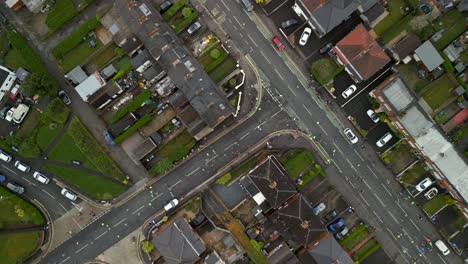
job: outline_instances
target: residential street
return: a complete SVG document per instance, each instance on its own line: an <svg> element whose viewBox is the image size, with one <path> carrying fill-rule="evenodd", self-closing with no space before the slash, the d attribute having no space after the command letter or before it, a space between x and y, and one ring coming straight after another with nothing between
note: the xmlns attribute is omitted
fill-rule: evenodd
<svg viewBox="0 0 468 264"><path fill-rule="evenodd" d="M339 109L329 109L317 97L311 88L307 88L307 81L285 54L278 53L270 40L272 36L259 20L255 13L246 13L236 1L218 0L203 1L208 10L216 10L223 29L241 50L254 61L264 82L264 95L262 103L256 114L189 159L181 163L166 175L121 206L115 207L48 254L40 263L83 263L94 258L143 224L146 219L161 209L169 201L174 198L180 199L204 188L209 181L229 162L240 157L249 155L248 150L271 133L283 129L294 129L298 127L316 139L330 156L330 164L326 169L331 182L356 209L361 218L375 228L375 235L389 256L397 263L461 263L460 259L454 254L442 257L437 250L418 252L419 247L427 245L424 236L436 240L440 238L433 227L425 217L421 218L422 212L399 195L401 188L387 168L382 164L369 144L361 141L355 145L351 145L343 135L344 126L353 127ZM48 51L38 50L49 70L73 99L72 110L83 122L101 144L105 145L101 134L105 124L88 105L81 100L71 86L66 83L55 62L48 59ZM126 0L117 0L115 4L134 32L138 34L148 49L155 45L151 38L146 37L152 28L150 19L141 26L137 21L141 15L137 9L128 9ZM147 174L141 166L133 163L118 146L108 150L112 157L135 182L144 178ZM141 1L151 7L150 0ZM14 20L12 14L8 13L9 20Z"/></svg>

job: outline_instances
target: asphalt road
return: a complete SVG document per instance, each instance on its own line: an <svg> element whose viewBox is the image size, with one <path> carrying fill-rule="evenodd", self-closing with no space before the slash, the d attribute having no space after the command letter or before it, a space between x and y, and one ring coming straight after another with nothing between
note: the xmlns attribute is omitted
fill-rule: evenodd
<svg viewBox="0 0 468 264"><path fill-rule="evenodd" d="M386 180L392 177L388 170L375 160L375 156L371 156L359 149L352 146L342 137L341 126L329 120L331 113L321 109L291 71L291 65L286 65L284 60L274 49L268 37L264 38L257 27L258 24L250 19L253 14L247 15L235 1L208 0L208 9L217 8L227 15L223 26L239 47L251 56L264 75L268 77L266 99L271 95L277 97L263 103L260 110L251 118L225 135L219 140L200 152L187 162L183 163L161 179L149 189L135 197L120 207L114 208L43 258L40 263L81 263L92 259L127 235L141 225L145 219L162 209L163 205L174 197L179 198L201 186L223 166L273 131L293 126L290 116L294 117L301 127L317 137L319 141L333 158L332 162L343 177L343 182L349 185L375 215L372 219L367 219L383 230L388 229L393 235L400 232L404 235L397 241L393 239L391 244L384 244L384 248L394 251L392 247L397 248L399 256L392 253L392 257L409 263L409 259L416 258L418 262L433 263L460 263L460 260L452 255L444 259L434 251L425 253L419 258L416 246L424 241L422 236L430 227L426 220L418 221L418 225L410 219L417 219L417 211L410 210L396 194L397 184ZM129 10L125 0L119 0L114 3L122 10L121 16L128 20L128 25L141 36L146 36L151 30L151 21L148 21L141 27L136 20L141 16L137 8ZM141 40L151 49L151 38L145 37ZM284 107L274 102L280 102ZM368 157L374 160L368 162Z"/></svg>

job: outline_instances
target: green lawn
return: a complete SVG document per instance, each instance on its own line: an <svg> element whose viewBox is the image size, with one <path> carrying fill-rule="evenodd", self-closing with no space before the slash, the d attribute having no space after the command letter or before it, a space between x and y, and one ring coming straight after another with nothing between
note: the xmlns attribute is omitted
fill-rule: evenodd
<svg viewBox="0 0 468 264"><path fill-rule="evenodd" d="M0 215L0 229L7 228L11 228L20 227L26 225L44 225L44 219L37 208L30 203L11 192L5 188L0 186L0 196L4 197L0 201L1 214ZM23 212L21 217L21 211Z"/></svg>
<svg viewBox="0 0 468 264"><path fill-rule="evenodd" d="M101 41L99 39L95 39L96 47L89 47L89 40L82 42L75 47L63 56L59 61L59 65L63 73L67 73L77 66L83 63L91 56L96 52L97 52L102 45Z"/></svg>
<svg viewBox="0 0 468 264"><path fill-rule="evenodd" d="M438 194L432 199L427 202L423 205L423 209L430 217L438 211L447 204L444 198L444 195L440 194Z"/></svg>
<svg viewBox="0 0 468 264"><path fill-rule="evenodd" d="M128 56L124 56L118 61L114 64L114 65L118 72L114 75L113 80L117 80L125 76L126 76L127 73L131 71L133 67L130 60Z"/></svg>
<svg viewBox="0 0 468 264"><path fill-rule="evenodd" d="M418 162L412 167L406 171L405 172L401 177L400 180L401 181L404 183L411 184L413 185L417 183L417 181L422 175L426 173L425 169L424 168L424 164L420 162Z"/></svg>
<svg viewBox="0 0 468 264"><path fill-rule="evenodd" d="M405 64L402 63L396 66L397 69L403 79L407 85L411 88L417 93L418 93L422 90L430 83L427 79L421 79L417 74L417 66L412 62L408 64Z"/></svg>
<svg viewBox="0 0 468 264"><path fill-rule="evenodd" d="M108 62L115 56L116 56L115 51L117 47L115 44L111 44L113 45L110 45L100 53L95 56L92 60L91 63L95 65L97 69L100 69L107 65Z"/></svg>
<svg viewBox="0 0 468 264"><path fill-rule="evenodd" d="M443 15L434 25L435 30L446 29L442 36L434 45L436 49L441 50L447 46L452 41L464 32L467 28L465 21L465 15L456 9L452 9Z"/></svg>
<svg viewBox="0 0 468 264"><path fill-rule="evenodd" d="M349 251L350 251L357 245L366 238L369 234L368 230L367 230L365 225L361 225L358 227L353 231L347 234L344 239L339 241L339 244L343 246Z"/></svg>
<svg viewBox="0 0 468 264"><path fill-rule="evenodd" d="M405 141L400 141L392 148L384 153L380 154L380 156L384 162L384 163L389 165L394 173L399 173L417 159L415 155L413 154L413 150L409 144Z"/></svg>
<svg viewBox="0 0 468 264"><path fill-rule="evenodd" d="M414 18L413 16L409 15L398 20L396 24L394 24L390 27L384 32L379 35L380 36L383 43L387 43L404 31L409 32L414 32L415 30L413 28L411 23Z"/></svg>
<svg viewBox="0 0 468 264"><path fill-rule="evenodd" d="M36 249L39 245L40 241L40 232L36 231L34 232L30 232L11 234L0 234L0 264L16 264L23 263Z"/></svg>
<svg viewBox="0 0 468 264"><path fill-rule="evenodd" d="M233 59L229 57L220 65L209 74L209 75L215 84L221 81L236 69L236 63Z"/></svg>
<svg viewBox="0 0 468 264"><path fill-rule="evenodd" d="M216 59L211 56L211 52L216 49L222 54L226 53L226 51L222 48L220 44L219 43L213 47L210 47L210 52L204 52L204 54L203 55L198 57L198 60L203 67L205 68L209 65L216 60Z"/></svg>
<svg viewBox="0 0 468 264"><path fill-rule="evenodd" d="M330 81L343 70L344 70L344 67L339 67L332 59L328 58L324 58L313 62L310 70L312 75L317 81L319 84L323 85L327 84Z"/></svg>
<svg viewBox="0 0 468 264"><path fill-rule="evenodd" d="M49 29L53 32L59 29L68 22L72 19L78 14L78 10L76 9L74 4L72 0L57 0L54 5L53 9L47 13L46 23Z"/></svg>
<svg viewBox="0 0 468 264"><path fill-rule="evenodd" d="M297 178L301 173L303 171L314 163L316 159L310 151L305 150L300 152L293 157L284 162L283 165L288 175L293 178Z"/></svg>
<svg viewBox="0 0 468 264"><path fill-rule="evenodd" d="M452 90L453 88L457 87L458 83L451 74L446 74L429 84L426 89L421 96L429 105L433 110L435 110L442 106L449 100L454 97Z"/></svg>
<svg viewBox="0 0 468 264"><path fill-rule="evenodd" d="M34 108L30 108L29 112L22 123L20 128L17 132L17 135L21 137L27 137L32 134L33 130L36 128L40 121L41 114L38 110Z"/></svg>
<svg viewBox="0 0 468 264"><path fill-rule="evenodd" d="M164 145L157 151L156 156L160 156L161 160L157 162L157 164L150 169L150 174L156 176L161 174L165 172L172 167L173 163L180 160L188 154L195 144L196 140L189 134L188 130L185 130Z"/></svg>
<svg viewBox="0 0 468 264"><path fill-rule="evenodd" d="M353 254L353 259L360 262L369 256L380 248L381 248L381 246L375 239L371 239L366 243Z"/></svg>
<svg viewBox="0 0 468 264"><path fill-rule="evenodd" d="M63 124L59 124L51 122L50 122L40 126L37 132L36 138L36 142L39 147L42 151L45 151L53 141L60 133L63 128Z"/></svg>
<svg viewBox="0 0 468 264"><path fill-rule="evenodd" d="M405 15L403 15L400 11L400 7L405 5L405 0L391 0L393 1L388 1L388 8L389 14L383 19L373 28L377 35L381 35L401 20Z"/></svg>
<svg viewBox="0 0 468 264"><path fill-rule="evenodd" d="M26 39L24 39L18 32L8 31L7 36L8 40L11 46L8 53L13 52L13 54L7 54L5 60L6 64L16 70L20 66L26 69L31 72L40 73L44 74L49 75L41 59L29 45Z"/></svg>
<svg viewBox="0 0 468 264"><path fill-rule="evenodd" d="M185 7L184 9L189 10L192 12L186 17L183 16L181 11L175 16L170 19L169 24L173 29L176 34L177 34L181 32L193 22L198 16L198 12L191 7Z"/></svg>
<svg viewBox="0 0 468 264"><path fill-rule="evenodd" d="M9 50L4 59L5 65L12 69L18 69L19 67L23 67L29 64L27 59L23 57L23 55L21 51L16 49L9 49Z"/></svg>
<svg viewBox="0 0 468 264"><path fill-rule="evenodd" d="M48 158L52 160L63 161L61 162L71 163L73 159L81 162L83 166L89 169L93 170L97 170L96 166L91 162L92 158L85 155L76 144L73 138L69 133L65 133L60 140L53 150L49 153Z"/></svg>
<svg viewBox="0 0 468 264"><path fill-rule="evenodd" d="M52 173L56 176L62 179L71 184L77 188L81 191L89 195L98 200L109 200L125 191L127 189L122 185L114 182L105 178L97 176L82 172L77 170L59 166L48 164L42 166L48 171Z"/></svg>

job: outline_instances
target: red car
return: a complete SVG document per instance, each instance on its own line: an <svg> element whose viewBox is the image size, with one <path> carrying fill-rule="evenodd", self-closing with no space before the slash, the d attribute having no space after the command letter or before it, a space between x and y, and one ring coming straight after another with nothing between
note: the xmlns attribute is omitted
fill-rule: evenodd
<svg viewBox="0 0 468 264"><path fill-rule="evenodd" d="M283 51L285 48L285 46L281 43L280 39L276 36L275 35L272 39L273 42L276 46L279 51Z"/></svg>

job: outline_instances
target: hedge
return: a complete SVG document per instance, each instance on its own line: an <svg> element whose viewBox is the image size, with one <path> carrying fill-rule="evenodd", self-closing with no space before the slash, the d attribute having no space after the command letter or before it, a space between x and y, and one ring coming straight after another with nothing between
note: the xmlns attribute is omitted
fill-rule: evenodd
<svg viewBox="0 0 468 264"><path fill-rule="evenodd" d="M222 55L212 62L205 67L205 71L208 72L212 71L213 70L228 57L229 54L225 52L223 52Z"/></svg>
<svg viewBox="0 0 468 264"><path fill-rule="evenodd" d="M128 104L122 108L117 111L109 120L111 124L115 123L122 118L128 113L136 110L141 107L142 104L147 100L151 98L151 91L149 90L144 90L142 93L137 96Z"/></svg>
<svg viewBox="0 0 468 264"><path fill-rule="evenodd" d="M192 10L192 13L188 17L183 19L179 24L174 27L174 32L177 34L184 30L187 27L198 17L198 13L196 10Z"/></svg>
<svg viewBox="0 0 468 264"><path fill-rule="evenodd" d="M83 154L90 158L91 162L93 162L95 166L100 172L123 182L125 181L125 176L118 166L116 164L108 155L90 133L83 125L79 119L75 117L72 120L69 126L67 131L72 137L76 144Z"/></svg>
<svg viewBox="0 0 468 264"><path fill-rule="evenodd" d="M179 0L170 7L162 16L165 21L169 21L178 11L184 7L187 2L187 0Z"/></svg>
<svg viewBox="0 0 468 264"><path fill-rule="evenodd" d="M153 119L153 114L146 114L141 118L134 124L123 133L116 138L115 141L118 144L122 142L123 140L127 138L133 134L140 128L145 125Z"/></svg>
<svg viewBox="0 0 468 264"><path fill-rule="evenodd" d="M88 34L92 30L99 26L101 17L99 15L88 20L81 25L61 42L53 48L52 53L55 58L60 58L75 47L82 42L82 38Z"/></svg>
<svg viewBox="0 0 468 264"><path fill-rule="evenodd" d="M221 177L216 180L216 183L222 185L227 185L227 183L229 183L232 179L232 174L228 172L228 173L225 174Z"/></svg>

